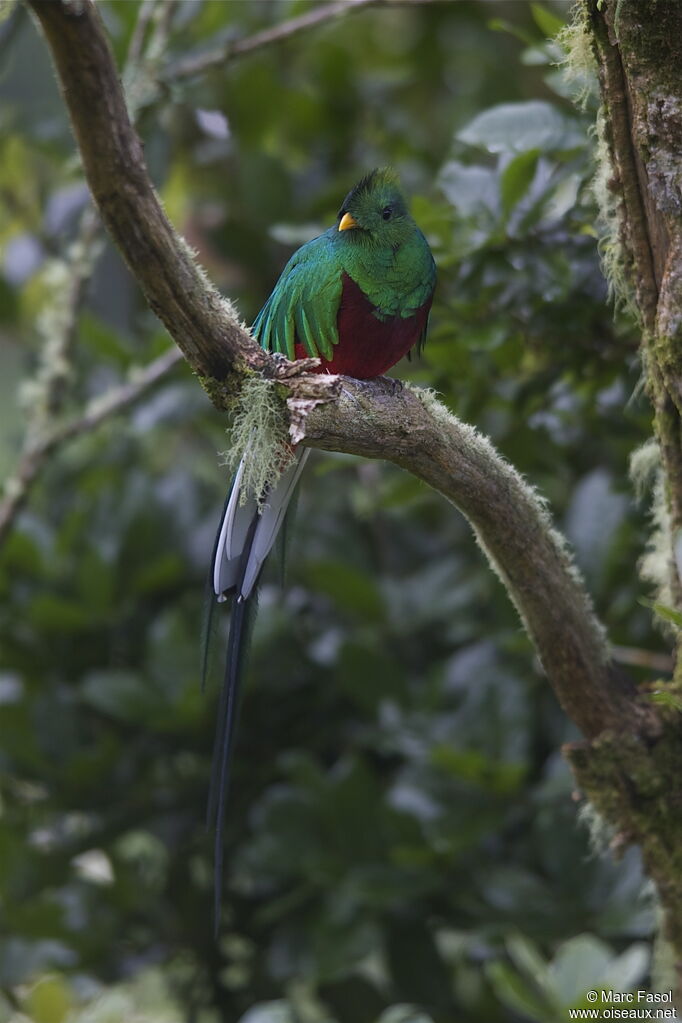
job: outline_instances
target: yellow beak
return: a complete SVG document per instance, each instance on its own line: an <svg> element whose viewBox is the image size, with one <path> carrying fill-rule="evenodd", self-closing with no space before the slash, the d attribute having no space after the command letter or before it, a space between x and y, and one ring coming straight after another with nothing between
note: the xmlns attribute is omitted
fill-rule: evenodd
<svg viewBox="0 0 682 1023"><path fill-rule="evenodd" d="M339 224L338 229L340 231L360 227L350 213L345 213L342 218Z"/></svg>

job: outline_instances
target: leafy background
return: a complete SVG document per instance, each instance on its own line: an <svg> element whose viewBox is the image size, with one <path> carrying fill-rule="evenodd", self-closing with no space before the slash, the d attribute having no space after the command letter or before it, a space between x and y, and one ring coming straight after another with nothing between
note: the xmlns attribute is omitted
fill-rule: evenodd
<svg viewBox="0 0 682 1023"><path fill-rule="evenodd" d="M64 447L54 456L0 553L0 1021L110 1023L120 1020L267 1023L556 1023L594 987L624 989L651 981L654 905L634 849L615 862L592 846L559 746L579 736L558 707L508 600L457 511L395 467L316 452L303 486L284 589L272 567L262 587L229 808L224 927L215 944L211 924L211 844L203 822L217 694L198 690L198 651L205 570L227 476L216 453L226 448L225 425L181 366L131 411ZM543 493L568 536L614 643L650 652L661 651L636 570L647 536L646 508L635 500L627 474L629 454L648 437L650 412L640 392L635 330L622 311L614 317L599 266L589 127L596 101L581 113L570 103L554 36L569 15L567 3L463 2L370 9L229 62L201 78L167 87L139 117L151 173L170 213L216 281L252 320L293 248L325 226L359 173L387 162L397 167L439 263L439 285L425 357L397 367L398 375L437 389L450 407L485 433ZM44 46L24 10L16 7L0 30L0 470L13 466L32 392L18 383L32 374L64 285L64 262L86 195ZM168 344L115 253L105 246L80 313L67 412L122 380ZM179 2L167 59L252 33L310 8L307 2ZM140 5L104 0L99 5L122 62Z"/></svg>

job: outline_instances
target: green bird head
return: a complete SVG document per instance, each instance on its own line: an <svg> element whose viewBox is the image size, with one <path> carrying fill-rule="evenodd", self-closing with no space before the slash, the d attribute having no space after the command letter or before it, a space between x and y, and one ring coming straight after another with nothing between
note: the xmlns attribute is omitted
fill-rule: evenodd
<svg viewBox="0 0 682 1023"><path fill-rule="evenodd" d="M414 222L409 214L405 200L400 190L397 176L389 167L372 170L348 193L339 211L337 219L337 230L344 233L344 243L353 245L388 246L396 250L414 233Z"/></svg>

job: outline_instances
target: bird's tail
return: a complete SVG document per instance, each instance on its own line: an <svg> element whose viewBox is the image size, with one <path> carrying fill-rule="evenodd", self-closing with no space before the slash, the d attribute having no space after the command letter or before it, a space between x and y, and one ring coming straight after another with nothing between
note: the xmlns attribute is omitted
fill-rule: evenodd
<svg viewBox="0 0 682 1023"><path fill-rule="evenodd" d="M278 535L309 453L309 449L298 448L293 454L292 460L261 503L251 496L242 501L241 486L244 469L243 461L239 466L226 502L214 549L212 571L213 593L220 603L232 594L233 600L223 685L218 713L208 805L208 824L215 827L214 880L216 933L219 928L222 882L224 813L239 705L239 696L246 639L255 614L257 582L263 565Z"/></svg>

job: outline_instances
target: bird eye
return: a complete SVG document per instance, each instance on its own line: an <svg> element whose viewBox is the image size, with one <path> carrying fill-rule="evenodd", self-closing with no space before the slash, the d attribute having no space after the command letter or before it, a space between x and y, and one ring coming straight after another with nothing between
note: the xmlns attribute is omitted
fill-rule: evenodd
<svg viewBox="0 0 682 1023"><path fill-rule="evenodd" d="M385 221L391 219L392 213L392 209L390 206L386 206L382 211L382 216Z"/></svg>

